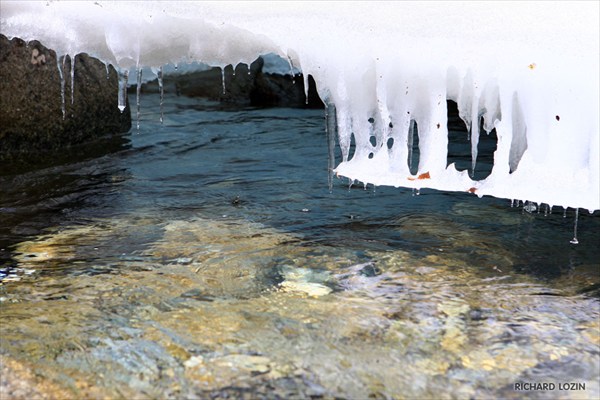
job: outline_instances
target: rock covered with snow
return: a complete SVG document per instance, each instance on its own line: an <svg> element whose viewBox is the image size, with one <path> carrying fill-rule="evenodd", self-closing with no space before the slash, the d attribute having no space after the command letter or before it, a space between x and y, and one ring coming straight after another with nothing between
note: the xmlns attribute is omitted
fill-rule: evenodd
<svg viewBox="0 0 600 400"><path fill-rule="evenodd" d="M283 2L56 2L1 2L1 29L6 35L40 39L64 53L88 52L120 67L155 66L184 61L197 61L216 66L251 62L260 54L276 53L302 70L305 78L312 74L322 99L336 106L336 125L343 161L336 169L337 174L371 184L459 191L593 210L600 210L599 55L599 2ZM484 180L474 181L467 170L459 171L447 161L448 137L446 99L456 100L461 117L470 129L472 164L476 168L479 136L495 128L498 140L492 173ZM413 126L418 126L419 157L418 170L413 176L408 168ZM354 143L354 156L349 156Z"/></svg>

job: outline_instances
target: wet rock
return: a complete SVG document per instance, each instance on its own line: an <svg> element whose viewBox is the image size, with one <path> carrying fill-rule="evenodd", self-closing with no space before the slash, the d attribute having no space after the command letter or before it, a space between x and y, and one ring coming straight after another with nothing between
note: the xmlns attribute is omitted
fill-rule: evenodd
<svg viewBox="0 0 600 400"><path fill-rule="evenodd" d="M70 399L75 398L74 394L67 391L48 380L41 377L29 366L25 364L4 356L0 356L0 399L36 399L41 400L57 398Z"/></svg>
<svg viewBox="0 0 600 400"><path fill-rule="evenodd" d="M342 290L351 292L360 293L369 297L382 297L393 296L404 290L404 285L399 278L404 275L402 272L392 273L384 272L371 261L370 262L353 265L344 269L342 273L335 275L337 287Z"/></svg>
<svg viewBox="0 0 600 400"><path fill-rule="evenodd" d="M466 368L486 371L505 370L515 375L517 375L537 364L537 360L533 351L525 352L513 345L496 351L488 351L481 349L474 350L467 355L461 357L462 365Z"/></svg>
<svg viewBox="0 0 600 400"><path fill-rule="evenodd" d="M380 275L381 275L381 271L378 267L373 264L366 264L359 272L359 274L362 275L366 277L374 277Z"/></svg>
<svg viewBox="0 0 600 400"><path fill-rule="evenodd" d="M113 67L108 68L99 60L82 53L75 57L74 86L71 81L71 71L73 59L69 57L57 59L55 51L47 48L37 41L26 42L18 38L9 39L0 35L0 121L0 159L25 155L34 155L90 141L100 137L128 131L131 125L130 113L128 107L122 114L117 107L118 83L117 73ZM64 86L64 103L60 88ZM63 79L62 83L59 69L61 65Z"/></svg>
<svg viewBox="0 0 600 400"><path fill-rule="evenodd" d="M201 219L190 221L175 221L165 226L165 239L152 248L151 253L158 258L189 258L195 261L189 266L194 273L194 279L198 279L198 286L202 288L204 296L247 298L261 295L264 291L272 289L284 280L278 265L273 263L270 256L278 247L289 241L290 237L274 231L270 231L257 224L250 224L243 226L230 222L220 222Z"/></svg>
<svg viewBox="0 0 600 400"><path fill-rule="evenodd" d="M477 308L475 309L470 310L468 314L471 321L480 321L486 319L485 315L483 311L484 310L478 309Z"/></svg>
<svg viewBox="0 0 600 400"><path fill-rule="evenodd" d="M305 282L283 281L280 286L281 290L287 292L296 292L303 293L311 297L319 297L327 295L331 293L332 289L322 284L311 282Z"/></svg>
<svg viewBox="0 0 600 400"><path fill-rule="evenodd" d="M320 297L330 294L333 290L324 284L329 278L329 273L326 271L317 271L312 269L288 267L287 266L282 268L281 273L284 279L279 286L280 290L284 292L290 292L303 293L311 297Z"/></svg>
<svg viewBox="0 0 600 400"><path fill-rule="evenodd" d="M267 382L293 375L295 368L291 365L281 365L275 362L268 357L260 355L242 354L228 354L228 355L212 357L206 357L199 355L191 357L184 362L185 372L186 377L198 383L203 389L214 390L220 390L234 385L238 387L254 390L261 382Z"/></svg>
<svg viewBox="0 0 600 400"><path fill-rule="evenodd" d="M465 321L462 317L469 312L470 306L459 300L449 300L438 305L438 310L445 314L447 317L444 326L444 334L441 343L442 348L453 353L458 353L464 347L468 340L467 333L467 325Z"/></svg>
<svg viewBox="0 0 600 400"><path fill-rule="evenodd" d="M250 372L252 374L261 374L269 372L271 369L270 365L271 361L268 357L253 355L233 354L224 357L219 360L218 363L224 366L235 368Z"/></svg>

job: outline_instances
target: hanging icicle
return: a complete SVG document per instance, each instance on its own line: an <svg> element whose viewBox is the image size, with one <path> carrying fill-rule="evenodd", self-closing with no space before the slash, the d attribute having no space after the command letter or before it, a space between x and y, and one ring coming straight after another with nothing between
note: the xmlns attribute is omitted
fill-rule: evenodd
<svg viewBox="0 0 600 400"><path fill-rule="evenodd" d="M336 108L332 103L328 103L326 110L326 131L328 147L328 178L329 192L331 193L333 189L333 180L335 165L335 136L337 133L337 125Z"/></svg>
<svg viewBox="0 0 600 400"><path fill-rule="evenodd" d="M160 123L163 124L164 115L163 110L164 91L163 84L163 68L161 65L158 70L157 77L160 95Z"/></svg>
<svg viewBox="0 0 600 400"><path fill-rule="evenodd" d="M224 66L221 70L222 80L222 94L225 95L226 93L225 75L225 73Z"/></svg>
<svg viewBox="0 0 600 400"><path fill-rule="evenodd" d="M119 84L118 103L118 107L121 112L125 110L127 102L127 88L128 76L129 70L125 70L119 73Z"/></svg>
<svg viewBox="0 0 600 400"><path fill-rule="evenodd" d="M577 207L575 212L574 231L574 236L572 240L569 242L572 244L577 244L579 243L577 238L578 220L578 216L579 210Z"/></svg>
<svg viewBox="0 0 600 400"><path fill-rule="evenodd" d="M292 79L292 84L295 85L295 77L293 64L292 59L288 56L289 63L290 67L290 72Z"/></svg>
<svg viewBox="0 0 600 400"><path fill-rule="evenodd" d="M305 104L308 105L309 103L309 83L308 74L303 74L304 87L305 97Z"/></svg>
<svg viewBox="0 0 600 400"><path fill-rule="evenodd" d="M73 106L74 102L74 90L75 68L75 64L76 56L73 56L71 59L71 103Z"/></svg>
<svg viewBox="0 0 600 400"><path fill-rule="evenodd" d="M61 105L62 117L64 121L66 117L65 96L65 81L63 71L63 67L61 67L60 57L57 57L57 66L59 74L60 79L61 101ZM64 55L63 57L63 62L64 60Z"/></svg>
<svg viewBox="0 0 600 400"><path fill-rule="evenodd" d="M470 134L471 148L471 178L474 179L476 166L477 162L478 152L478 145L480 137L478 112L477 105L479 101L478 97L475 97L473 102L472 111L471 129L469 130Z"/></svg>
<svg viewBox="0 0 600 400"><path fill-rule="evenodd" d="M407 145L408 147L408 154L407 161L408 167L410 172L413 173L413 151L414 139L415 125L415 121L411 119L409 124L408 137ZM413 190L413 194L414 196L414 192Z"/></svg>
<svg viewBox="0 0 600 400"><path fill-rule="evenodd" d="M136 127L139 134L140 122L141 108L140 99L141 95L142 75L142 70L143 69L138 66L137 71L136 93Z"/></svg>

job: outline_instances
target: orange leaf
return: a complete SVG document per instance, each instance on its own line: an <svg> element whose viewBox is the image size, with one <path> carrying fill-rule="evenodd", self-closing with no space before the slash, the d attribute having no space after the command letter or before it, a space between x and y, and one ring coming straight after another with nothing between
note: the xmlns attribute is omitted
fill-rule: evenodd
<svg viewBox="0 0 600 400"><path fill-rule="evenodd" d="M415 180L419 180L430 179L431 177L429 172L425 172L417 176L417 178L412 177L408 177L408 180L414 181Z"/></svg>
<svg viewBox="0 0 600 400"><path fill-rule="evenodd" d="M473 193L475 193L477 189L478 188L472 187L469 189L468 188L468 192Z"/></svg>

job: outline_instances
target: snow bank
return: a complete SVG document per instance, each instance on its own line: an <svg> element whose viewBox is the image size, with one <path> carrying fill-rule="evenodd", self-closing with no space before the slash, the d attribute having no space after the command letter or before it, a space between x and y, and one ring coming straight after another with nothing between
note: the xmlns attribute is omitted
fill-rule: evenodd
<svg viewBox="0 0 600 400"><path fill-rule="evenodd" d="M337 129L344 160L336 169L336 174L372 184L460 191L594 210L600 209L599 58L599 2L275 2L90 2L33 1L1 1L1 33L39 41L63 54L85 52L125 69L195 61L218 66L252 62L258 55L273 53L291 61L292 67L314 76L321 98L336 105ZM495 128L499 140L492 174L483 181L472 181L467 171L457 171L453 165L447 166L447 120L446 99L457 101L460 115L471 130L473 165L476 161L481 117L485 132ZM412 176L408 168L410 126L418 125L420 158L417 175ZM352 136L357 146L353 157L348 159Z"/></svg>

